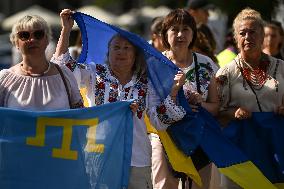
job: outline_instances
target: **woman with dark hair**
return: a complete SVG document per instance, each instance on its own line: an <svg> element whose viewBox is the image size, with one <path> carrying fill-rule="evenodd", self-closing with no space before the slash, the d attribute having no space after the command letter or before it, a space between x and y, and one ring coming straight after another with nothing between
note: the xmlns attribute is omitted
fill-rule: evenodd
<svg viewBox="0 0 284 189"><path fill-rule="evenodd" d="M196 53L192 50L194 44L197 37L197 30L195 22L192 16L186 11L182 9L176 9L167 15L164 20L162 30L162 36L164 45L167 49L164 53L164 55L180 68L186 75L186 83L183 87L186 97L193 110L195 110L197 106L195 105L200 105L206 109L214 115L217 114L219 105L216 86L216 81L214 75L217 72L218 68L214 62L207 56Z"/></svg>
<svg viewBox="0 0 284 189"><path fill-rule="evenodd" d="M53 60L59 64L68 66L74 74L78 83L82 86L86 87L88 101L90 106L95 106L114 102L134 99L135 101L130 106L133 112L133 138L130 177L128 189L139 189L152 188L151 173L151 145L147 133L144 118L146 113L155 127L160 130L166 129L170 124L183 118L185 114L185 110L180 106L176 104L176 96L178 91L184 83L185 78L183 74L177 74L170 94L168 95L166 99L162 100L157 96L153 87L146 74L146 64L143 54L129 41L120 35L114 35L108 43L108 50L106 64L80 64L73 60L68 53L69 36L74 22L71 16L72 11L68 9L64 9L60 14L62 23L62 27L61 34Z"/></svg>
<svg viewBox="0 0 284 189"><path fill-rule="evenodd" d="M264 34L263 49L262 51L267 54L276 58L278 58L282 60L284 60L283 54L281 54L281 49L283 48L284 36L284 32L281 23L277 21L271 21L264 24Z"/></svg>
<svg viewBox="0 0 284 189"><path fill-rule="evenodd" d="M155 48L161 52L164 51L164 48L161 37L161 30L163 21L163 17L156 17L152 20L150 29L151 33L151 39L150 44L152 44L154 48Z"/></svg>
<svg viewBox="0 0 284 189"><path fill-rule="evenodd" d="M202 106L214 115L218 112L218 99L215 78L214 76L218 68L214 62L208 57L192 51L197 35L197 30L195 20L186 10L181 9L177 9L170 12L164 19L161 33L164 45L167 50L162 53L176 65L180 68L180 72L186 74L186 82L183 87L186 98L193 111L197 111L198 106ZM176 178L174 182L170 169L166 169L161 166L159 167L152 163L153 175L154 181L156 182L157 188L178 188L178 183ZM162 148L157 138L156 150L152 152L160 157L160 163L165 160ZM210 172L210 170L205 173L203 178L205 187L209 184L208 179ZM171 186L166 184L172 182ZM162 173L159 168L165 172ZM163 177L158 174L162 174ZM155 181L155 175L157 179Z"/></svg>
<svg viewBox="0 0 284 189"><path fill-rule="evenodd" d="M211 39L206 36L206 32L204 30L205 25L203 24L198 24L197 27L197 38L194 45L193 50L195 52L205 55L209 57L217 64L217 58L214 53L216 48L216 46L215 44L214 48L210 42L211 41L213 40Z"/></svg>

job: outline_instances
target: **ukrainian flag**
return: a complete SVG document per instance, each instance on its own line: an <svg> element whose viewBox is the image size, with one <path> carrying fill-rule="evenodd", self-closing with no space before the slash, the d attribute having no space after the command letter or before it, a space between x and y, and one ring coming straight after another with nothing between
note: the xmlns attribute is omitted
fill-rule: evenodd
<svg viewBox="0 0 284 189"><path fill-rule="evenodd" d="M284 140L283 136L284 130L284 117L271 112L258 112L253 114L251 119L239 121L234 121L229 124L223 131L226 136L247 155L252 162L258 167L267 178L279 188L284 188Z"/></svg>

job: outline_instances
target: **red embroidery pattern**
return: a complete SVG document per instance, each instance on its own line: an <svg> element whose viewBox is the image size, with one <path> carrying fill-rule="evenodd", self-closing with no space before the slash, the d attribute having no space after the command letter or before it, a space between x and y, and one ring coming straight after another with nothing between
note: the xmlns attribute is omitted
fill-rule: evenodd
<svg viewBox="0 0 284 189"><path fill-rule="evenodd" d="M72 60L68 61L65 65L73 72L75 69L77 64L76 61Z"/></svg>
<svg viewBox="0 0 284 189"><path fill-rule="evenodd" d="M118 101L118 85L117 81L112 78L108 76L106 67L102 65L96 65L96 83L95 88L96 86L95 101L96 105L100 105L105 103L105 96L108 96L108 97L107 101L111 103L111 102L115 102ZM129 92L131 92L130 97L130 99L133 98L133 93L137 92L138 94L138 99L136 99L138 104L137 116L140 120L146 107L146 103L147 85L147 80L146 76L142 76L134 85L123 89L124 95L122 98L125 100L129 99ZM109 94L105 95L105 92L108 85L109 87ZM131 87L133 88L131 91Z"/></svg>
<svg viewBox="0 0 284 189"><path fill-rule="evenodd" d="M106 72L106 68L102 65L98 64L96 66L97 75L95 89L96 87L95 97L95 101L96 105L100 105L104 104L105 87Z"/></svg>
<svg viewBox="0 0 284 189"><path fill-rule="evenodd" d="M124 98L127 99L130 89L130 87L124 89L125 93Z"/></svg>
<svg viewBox="0 0 284 189"><path fill-rule="evenodd" d="M137 116L140 120L141 119L144 111L146 107L146 96L148 87L147 85L148 81L146 77L146 75L142 75L144 76L141 76L137 83L134 86L134 87L138 92L138 100L137 98L138 105Z"/></svg>
<svg viewBox="0 0 284 189"><path fill-rule="evenodd" d="M165 114L166 112L166 108L164 104L163 104L157 108L157 113L161 114Z"/></svg>
<svg viewBox="0 0 284 189"><path fill-rule="evenodd" d="M166 124L171 124L175 122L174 120L167 115L167 109L165 105L163 104L160 105L156 107L157 115L158 117L161 121L162 122ZM173 104L172 104L173 106L175 105Z"/></svg>

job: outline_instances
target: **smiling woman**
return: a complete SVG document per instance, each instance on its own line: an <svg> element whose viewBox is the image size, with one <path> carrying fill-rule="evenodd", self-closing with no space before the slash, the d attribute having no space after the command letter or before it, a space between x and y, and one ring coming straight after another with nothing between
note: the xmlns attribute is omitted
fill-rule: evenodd
<svg viewBox="0 0 284 189"><path fill-rule="evenodd" d="M115 76L120 80L122 84L126 84L132 78L132 74L133 72L139 76L142 76L146 71L146 63L144 59L142 54L127 40L121 36L119 35L114 35L110 40L108 44L108 48L109 50L107 56L106 64L110 66L110 68ZM130 73L126 75L125 73Z"/></svg>
<svg viewBox="0 0 284 189"><path fill-rule="evenodd" d="M133 113L133 138L131 164L129 184L128 189L152 189L151 174L151 145L147 133L144 118L146 113L150 119L152 124L159 130L165 129L172 123L181 120L185 114L185 110L175 102L178 91L184 83L185 78L184 74L177 74L174 80L171 93L163 100L157 95L150 80L147 76L145 58L142 50L140 50L128 40L120 35L116 34L109 40L106 64L97 64L90 62L86 64L79 63L72 59L68 53L69 37L74 21L71 16L73 11L65 9L60 13L62 24L62 28L60 38L56 48L56 52L52 60L57 63L69 67L74 74L80 86L86 88L86 95L90 106L96 106L119 101L134 100L130 107Z"/></svg>

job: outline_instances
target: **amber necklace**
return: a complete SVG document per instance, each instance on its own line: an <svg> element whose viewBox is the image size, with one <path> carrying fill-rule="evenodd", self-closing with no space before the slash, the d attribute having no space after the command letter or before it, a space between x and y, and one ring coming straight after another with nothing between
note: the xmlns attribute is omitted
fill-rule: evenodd
<svg viewBox="0 0 284 189"><path fill-rule="evenodd" d="M27 75L33 77L40 77L48 73L50 69L51 65L51 64L48 60L47 62L48 66L46 70L44 72L37 74L28 72L28 71L23 68L23 63L20 64L21 71L25 73Z"/></svg>

